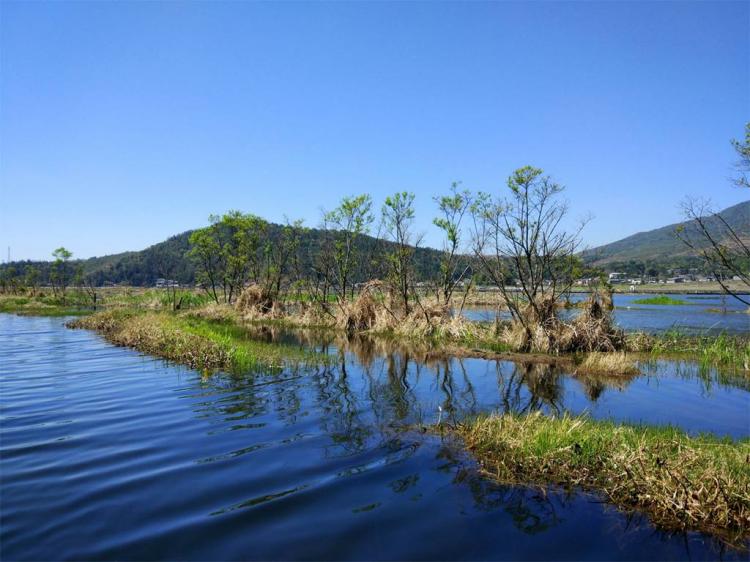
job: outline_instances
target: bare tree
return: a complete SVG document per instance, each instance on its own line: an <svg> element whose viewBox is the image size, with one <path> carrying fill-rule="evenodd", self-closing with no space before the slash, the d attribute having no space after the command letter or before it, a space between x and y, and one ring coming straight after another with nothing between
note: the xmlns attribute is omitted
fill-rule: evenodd
<svg viewBox="0 0 750 562"><path fill-rule="evenodd" d="M704 200L686 199L683 203L683 211L688 223L677 228L676 235L688 248L701 257L715 279L725 292L746 305L750 306L750 298L743 294L750 292L750 246L745 238L719 213L712 209L709 202ZM743 290L736 290L726 282L728 278L737 278L744 288ZM747 217L747 224L750 224L750 217Z"/></svg>
<svg viewBox="0 0 750 562"><path fill-rule="evenodd" d="M708 200L686 199L682 205L687 224L677 227L676 235L685 245L702 258L716 280L725 292L746 305L750 306L750 298L742 294L750 292L750 244L745 235L729 223L723 215L715 211ZM745 125L745 141L733 139L731 143L739 157L736 167L739 174L732 180L736 186L746 189L750 188L750 122ZM737 291L726 282L728 276L739 280L744 289ZM750 226L750 216L743 217L742 224Z"/></svg>
<svg viewBox="0 0 750 562"><path fill-rule="evenodd" d="M514 320L522 325L531 340L531 332L539 323L543 323L553 315L558 300L572 285L578 264L575 254L580 245L580 232L587 221L583 220L573 232L565 231L562 224L568 212L567 204L559 198L565 188L543 174L541 169L526 166L513 172L506 183L509 191L506 197L479 193L472 207L474 230L474 251L478 261L488 276L500 291Z"/></svg>
<svg viewBox="0 0 750 562"><path fill-rule="evenodd" d="M734 139L731 141L733 146L739 157L736 167L738 171L738 176L733 180L736 186L746 188L750 188L750 179L748 176L750 173L750 123L745 124L745 137L744 141Z"/></svg>

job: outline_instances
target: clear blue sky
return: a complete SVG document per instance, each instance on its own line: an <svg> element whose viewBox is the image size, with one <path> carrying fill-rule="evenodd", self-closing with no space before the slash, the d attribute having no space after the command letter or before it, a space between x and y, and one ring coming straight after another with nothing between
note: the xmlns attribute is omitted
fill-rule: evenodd
<svg viewBox="0 0 750 562"><path fill-rule="evenodd" d="M728 183L735 157L728 140L742 135L744 122L750 119L750 4L743 2L420 3L18 2L0 3L0 249L11 246L13 259L46 258L55 247L65 244L78 258L143 248L173 234L205 224L208 215L235 208L280 222L285 215L317 225L321 207L332 208L342 195L369 192L378 202L398 189L417 193L419 227L435 245L432 197L460 179L470 189L501 190L510 170L528 163L542 168L564 184L575 216L591 212L595 218L585 232L586 243L595 245L680 220L679 201L686 195L711 197L720 208L749 198Z"/></svg>

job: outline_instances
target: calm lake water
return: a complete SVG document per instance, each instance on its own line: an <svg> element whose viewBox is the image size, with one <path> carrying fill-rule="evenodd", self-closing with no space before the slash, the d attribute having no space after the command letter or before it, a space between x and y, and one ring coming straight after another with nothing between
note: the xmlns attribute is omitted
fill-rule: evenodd
<svg viewBox="0 0 750 562"><path fill-rule="evenodd" d="M654 333L672 329L676 329L693 334L713 334L724 332L733 334L750 332L750 314L746 313L747 306L736 299L720 295L693 294L683 295L665 295L674 299L687 302L683 305L655 305L639 304L634 301L661 296L657 294L614 294L615 322L627 331L643 331ZM463 313L468 319L476 321L491 321L495 319L496 311L489 307L467 307ZM571 301L576 302L588 298L587 294L572 294ZM501 312L501 318L509 318L508 312ZM570 313L576 313L574 308ZM745 296L750 300L750 295Z"/></svg>
<svg viewBox="0 0 750 562"><path fill-rule="evenodd" d="M641 516L628 517L589 495L498 486L476 476L474 463L453 442L420 431L419 426L442 417L497 410L589 412L597 418L676 424L691 432L709 431L737 438L750 432L750 394L747 382L701 374L694 365L660 362L646 368L648 374L625 383L604 379L584 381L547 367L479 360L420 363L402 353L384 353L367 345L345 353L337 366L261 374L208 376L110 345L92 333L65 329L60 318L27 318L0 314L0 544L3 559L660 559L747 559L747 552L730 551L700 534L668 535L656 530Z"/></svg>

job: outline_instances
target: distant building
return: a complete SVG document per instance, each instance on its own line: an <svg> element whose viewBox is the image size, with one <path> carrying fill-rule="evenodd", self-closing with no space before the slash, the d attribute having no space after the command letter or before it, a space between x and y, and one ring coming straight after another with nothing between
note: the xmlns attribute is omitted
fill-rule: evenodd
<svg viewBox="0 0 750 562"><path fill-rule="evenodd" d="M179 283L175 280L168 279L162 278L158 278L155 283L156 288L171 288L180 287Z"/></svg>
<svg viewBox="0 0 750 562"><path fill-rule="evenodd" d="M625 282L627 281L626 274L624 273L617 272L613 272L608 274L608 279L610 283L620 283Z"/></svg>

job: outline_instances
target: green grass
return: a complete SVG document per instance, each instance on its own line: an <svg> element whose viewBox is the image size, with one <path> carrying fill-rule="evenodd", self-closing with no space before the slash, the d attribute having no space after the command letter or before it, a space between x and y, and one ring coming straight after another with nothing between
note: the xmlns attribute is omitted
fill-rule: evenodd
<svg viewBox="0 0 750 562"><path fill-rule="evenodd" d="M565 415L557 419L537 414L526 416L506 414L479 417L450 429L462 438L480 463L483 474L503 483L545 485L549 484L598 492L623 510L642 510L660 527L677 530L695 530L716 534L731 543L740 543L750 537L750 439L735 441L704 435L693 437L676 428L622 425L607 421L595 421L587 417Z"/></svg>
<svg viewBox="0 0 750 562"><path fill-rule="evenodd" d="M634 300L632 304L649 305L687 305L691 303L683 300L673 298L665 295L651 297L640 299Z"/></svg>
<svg viewBox="0 0 750 562"><path fill-rule="evenodd" d="M640 333L628 335L627 346L632 351L648 352L654 358L675 355L696 360L704 367L724 367L740 371L750 372L750 338L746 336L721 334L714 336L688 335L676 329L672 329L657 335L649 335Z"/></svg>
<svg viewBox="0 0 750 562"><path fill-rule="evenodd" d="M131 309L110 309L69 323L69 327L91 329L100 333L111 343L134 348L143 352L184 364L190 367L206 371L221 370L236 372L261 371L277 371L294 364L322 364L331 360L327 355L316 353L300 346L285 345L254 340L240 327L230 323L202 319L186 314L173 314L165 312L148 312Z"/></svg>
<svg viewBox="0 0 750 562"><path fill-rule="evenodd" d="M89 302L84 300L71 297L64 302L60 299L49 296L26 297L2 295L0 298L0 312L31 316L71 316L89 314L92 310Z"/></svg>

